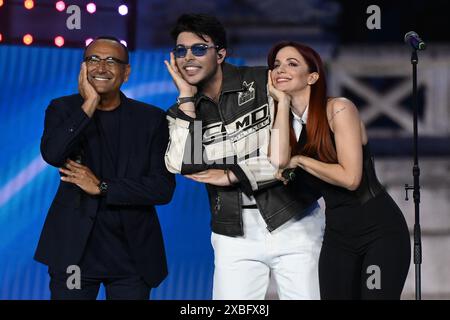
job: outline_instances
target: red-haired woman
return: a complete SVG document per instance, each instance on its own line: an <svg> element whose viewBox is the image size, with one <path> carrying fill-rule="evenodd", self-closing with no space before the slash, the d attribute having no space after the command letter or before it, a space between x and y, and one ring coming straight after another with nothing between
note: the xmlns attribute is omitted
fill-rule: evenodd
<svg viewBox="0 0 450 320"><path fill-rule="evenodd" d="M287 168L296 168L296 182L307 183L313 189L319 190L324 198L326 206L326 225L323 243L319 261L319 280L322 299L399 299L403 288L410 264L410 240L407 225L401 211L377 179L365 129L354 104L346 98L326 98L326 80L320 56L310 47L294 42L283 42L274 46L269 53L268 60L270 75L269 88L276 98L290 99L291 111L289 116L285 111L276 116L291 117L284 127L279 128L280 142L280 163L285 163ZM280 171L279 179L287 183Z"/></svg>

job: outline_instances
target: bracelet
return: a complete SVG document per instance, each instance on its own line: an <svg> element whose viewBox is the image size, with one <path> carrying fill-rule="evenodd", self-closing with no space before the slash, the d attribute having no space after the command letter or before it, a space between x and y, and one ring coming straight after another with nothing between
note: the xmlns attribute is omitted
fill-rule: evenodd
<svg viewBox="0 0 450 320"><path fill-rule="evenodd" d="M229 171L228 168L224 170L225 173L227 177L228 181L230 184L231 185L233 185L233 183L232 183L229 175Z"/></svg>
<svg viewBox="0 0 450 320"><path fill-rule="evenodd" d="M176 101L178 106L179 106L184 103L191 102L195 103L196 99L195 96L192 96L188 97L181 97L177 98L177 100Z"/></svg>

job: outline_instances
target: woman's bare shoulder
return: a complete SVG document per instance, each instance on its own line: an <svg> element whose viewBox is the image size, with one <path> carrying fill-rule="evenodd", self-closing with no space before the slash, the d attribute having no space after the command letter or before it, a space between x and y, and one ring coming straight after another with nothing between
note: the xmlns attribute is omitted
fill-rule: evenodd
<svg viewBox="0 0 450 320"><path fill-rule="evenodd" d="M332 97L334 98L329 98L327 102L327 115L328 121L332 121L335 116L339 113L345 110L349 111L352 113L357 112L355 113L359 113L356 107L352 101L347 98L343 97Z"/></svg>

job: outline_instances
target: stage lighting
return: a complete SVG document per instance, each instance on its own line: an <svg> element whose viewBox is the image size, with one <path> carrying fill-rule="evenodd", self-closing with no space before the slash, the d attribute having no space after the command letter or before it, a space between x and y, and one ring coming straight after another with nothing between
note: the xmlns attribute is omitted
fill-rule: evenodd
<svg viewBox="0 0 450 320"><path fill-rule="evenodd" d="M3 6L4 2L3 0L0 0L0 7Z"/></svg>
<svg viewBox="0 0 450 320"><path fill-rule="evenodd" d="M128 7L125 5L121 5L118 7L118 11L120 15L124 15L123 16L128 14Z"/></svg>
<svg viewBox="0 0 450 320"><path fill-rule="evenodd" d="M95 3L91 3L93 2L89 3L86 6L87 13L88 11L91 15L92 14L96 12L96 7Z"/></svg>
<svg viewBox="0 0 450 320"><path fill-rule="evenodd" d="M65 2L63 1L58 1L55 6L57 8L55 9L61 12L65 10L66 6Z"/></svg>
<svg viewBox="0 0 450 320"><path fill-rule="evenodd" d="M87 47L93 40L93 38L89 38L85 40L85 46Z"/></svg>
<svg viewBox="0 0 450 320"><path fill-rule="evenodd" d="M55 36L54 42L56 46L61 47L63 46L65 41L63 37L61 36L57 36L56 38Z"/></svg>
<svg viewBox="0 0 450 320"><path fill-rule="evenodd" d="M120 41L123 45L127 47L127 42L124 40L120 40Z"/></svg>
<svg viewBox="0 0 450 320"><path fill-rule="evenodd" d="M3 38L3 36L0 32L0 42L2 42Z"/></svg>
<svg viewBox="0 0 450 320"><path fill-rule="evenodd" d="M29 10L33 9L34 7L34 1L32 0L28 0L24 1L24 7Z"/></svg>
<svg viewBox="0 0 450 320"><path fill-rule="evenodd" d="M29 45L32 44L33 40L33 38L31 34L27 34L23 36L23 42L25 45Z"/></svg>

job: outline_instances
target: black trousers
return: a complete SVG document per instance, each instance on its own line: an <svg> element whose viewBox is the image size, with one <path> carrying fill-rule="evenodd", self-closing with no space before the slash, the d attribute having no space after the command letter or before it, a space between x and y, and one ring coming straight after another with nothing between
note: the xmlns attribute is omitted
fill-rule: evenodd
<svg viewBox="0 0 450 320"><path fill-rule="evenodd" d="M106 300L149 300L151 288L143 280L140 276L134 275L119 277L85 277L81 276L80 289L68 289L67 280L70 274L49 272L50 278L50 282L51 300L96 300L101 284L105 285Z"/></svg>
<svg viewBox="0 0 450 320"><path fill-rule="evenodd" d="M385 300L399 300L401 295L408 271L410 260L408 243L396 236L382 238L372 244L365 254L358 254L339 248L323 245L319 261L319 272L321 299L328 300L374 300L378 299ZM380 272L377 278L376 272ZM380 285L375 284L378 280Z"/></svg>
<svg viewBox="0 0 450 320"><path fill-rule="evenodd" d="M392 300L400 299L403 288L409 269L411 257L411 249L409 233L403 215L389 195L383 193L361 207L345 207L328 210L324 238L319 260L319 276L321 299L330 300L358 299L369 300L375 299Z"/></svg>

